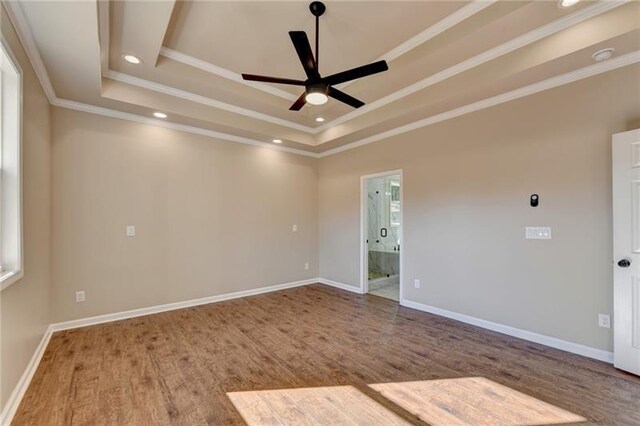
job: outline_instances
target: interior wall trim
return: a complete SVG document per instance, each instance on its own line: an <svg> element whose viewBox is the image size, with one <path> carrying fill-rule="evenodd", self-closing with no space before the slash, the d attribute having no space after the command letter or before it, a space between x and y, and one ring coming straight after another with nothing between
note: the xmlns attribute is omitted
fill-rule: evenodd
<svg viewBox="0 0 640 426"><path fill-rule="evenodd" d="M212 296L165 304L108 314L51 324L50 329L54 332L72 329L137 317L208 304L267 293L313 284L318 282L318 278L302 280L252 289Z"/></svg>
<svg viewBox="0 0 640 426"><path fill-rule="evenodd" d="M28 58L31 63L43 89L50 103L56 99L56 95L41 57L34 39L19 2L17 1L3 1L2 5L5 9L15 29L19 39Z"/></svg>
<svg viewBox="0 0 640 426"><path fill-rule="evenodd" d="M233 135L212 130L168 121L159 120L148 117L116 110L59 98L50 103L54 106L120 119L161 127L226 141L240 143L257 147L300 155L309 157L318 158L318 154L316 153L274 144L269 144L259 140Z"/></svg>
<svg viewBox="0 0 640 426"><path fill-rule="evenodd" d="M35 373L53 333L60 331L100 324L180 309L261 294L313 284L318 282L318 278L302 280L230 293L149 307L69 321L50 324L46 330L30 361L2 410L0 414L0 426L9 426Z"/></svg>
<svg viewBox="0 0 640 426"><path fill-rule="evenodd" d="M319 158L326 157L408 132L447 120L521 98L564 85L603 73L640 62L640 50L601 62L545 80L488 98L442 113L367 137L320 153Z"/></svg>
<svg viewBox="0 0 640 426"><path fill-rule="evenodd" d="M160 50L160 54L165 57L201 70L230 80L251 87L287 100L294 101L298 98L296 95L269 85L244 80L240 74L202 60L180 52L163 46Z"/></svg>
<svg viewBox="0 0 640 426"><path fill-rule="evenodd" d="M628 3L630 0L599 1L591 6L582 8L574 13L563 17L544 25L495 47L463 61L423 79L391 94L378 99L322 125L315 130L321 132L341 124L411 95L443 81L521 48L563 30Z"/></svg>
<svg viewBox="0 0 640 426"><path fill-rule="evenodd" d="M498 0L475 0L439 21L382 55L376 60L383 60L392 61L425 43L440 34L452 27L478 13L494 3ZM269 85L244 80L240 74L172 49L165 47L161 47L160 54L173 60L193 67L263 91L288 100L295 101L297 96ZM343 88L352 83L348 82L341 85Z"/></svg>
<svg viewBox="0 0 640 426"><path fill-rule="evenodd" d="M110 2L104 1L98 1L97 6L97 19L98 31L99 45L101 60L101 72L103 72L109 68L109 59L110 51L109 47L110 33Z"/></svg>
<svg viewBox="0 0 640 426"><path fill-rule="evenodd" d="M609 363L613 363L613 353L611 352L564 340L513 327L458 313L405 299L401 299L400 305L406 307L437 315L507 335L547 346Z"/></svg>
<svg viewBox="0 0 640 426"><path fill-rule="evenodd" d="M358 294L363 294L363 290L358 286L358 287L331 280L322 278L318 278L318 282L322 284L334 287L343 290L351 292Z"/></svg>
<svg viewBox="0 0 640 426"><path fill-rule="evenodd" d="M15 28L19 38L36 72L44 91L52 105L153 125L164 127L223 140L267 148L315 158L323 158L446 120L533 94L575 81L638 62L639 51L615 58L527 86L470 104L367 137L336 148L320 152L314 152L269 144L263 141L173 122L156 120L133 114L59 98L56 96L32 35L18 2L2 2ZM533 34L547 27L548 35L559 30L559 25L570 26L625 4L631 0L612 0L608 1L600 1L526 34L534 38L542 34ZM310 128L312 133L317 133L336 123L334 120L320 127ZM366 106L355 111L363 110Z"/></svg>
<svg viewBox="0 0 640 426"><path fill-rule="evenodd" d="M393 49L378 58L377 60L385 60L390 62L416 48L449 29L480 12L495 3L498 0L473 0L470 4L466 5L412 37Z"/></svg>
<svg viewBox="0 0 640 426"><path fill-rule="evenodd" d="M243 143L268 149L272 149L315 158L323 158L412 131L424 127L484 109L551 89L583 79L640 62L640 50L598 63L508 92L488 98L423 119L343 145L339 147L318 153L266 143L262 141L228 134L207 129L166 121L157 120L143 116L58 98L51 102L52 105L131 121L173 129L233 142Z"/></svg>
<svg viewBox="0 0 640 426"><path fill-rule="evenodd" d="M313 278L303 280L214 296L160 305L144 308L50 324L44 334L24 372L0 413L0 425L9 426L30 383L35 373L53 333L60 331L100 324L147 315L239 298L319 283L357 294L362 294L360 288L324 278ZM526 340L609 363L613 363L613 353L606 351L520 329L427 305L401 298L400 305L406 307L426 312Z"/></svg>
<svg viewBox="0 0 640 426"><path fill-rule="evenodd" d="M0 413L0 426L9 426L30 383L35 373L53 333L50 325L45 331L35 351L23 373L10 395Z"/></svg>
<svg viewBox="0 0 640 426"><path fill-rule="evenodd" d="M108 69L103 73L103 77L157 92L183 99L193 102L263 121L301 131L308 133L312 133L316 130L310 127L249 109L230 104L200 95L137 77Z"/></svg>

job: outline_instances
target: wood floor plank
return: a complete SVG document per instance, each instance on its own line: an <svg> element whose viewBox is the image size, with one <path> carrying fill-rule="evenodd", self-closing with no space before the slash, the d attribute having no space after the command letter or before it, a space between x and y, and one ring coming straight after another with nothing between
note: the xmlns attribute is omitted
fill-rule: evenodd
<svg viewBox="0 0 640 426"><path fill-rule="evenodd" d="M14 425L179 424L242 424L246 423L226 393L339 386L349 386L394 415L412 424L424 424L411 410L398 406L368 385L432 380L429 400L402 389L407 400L441 409L441 419L463 423L491 418L490 404L502 400L509 421L517 418L512 406L521 402L542 419L551 405L586 418L591 423L630 425L640 423L640 378L614 369L610 365L408 308L375 296L362 296L321 285L314 285L83 328L55 333L14 418ZM323 396L300 400L285 394L278 402L282 407L299 406L288 414L316 420L331 411L317 407ZM450 379L480 377L540 400L541 406L503 390L466 389ZM270 406L257 404L258 420L270 415ZM336 419L363 423L341 410ZM339 406L340 398L353 402L353 396L339 393L333 396Z"/></svg>

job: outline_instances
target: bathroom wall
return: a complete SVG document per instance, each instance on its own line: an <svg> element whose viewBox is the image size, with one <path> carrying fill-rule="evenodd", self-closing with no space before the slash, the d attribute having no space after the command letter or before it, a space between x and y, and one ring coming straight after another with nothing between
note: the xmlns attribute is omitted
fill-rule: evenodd
<svg viewBox="0 0 640 426"><path fill-rule="evenodd" d="M368 218L367 227L369 279L373 279L381 277L399 275L399 250L400 246L399 235L400 202L399 195L399 175L384 176L367 179L367 214Z"/></svg>

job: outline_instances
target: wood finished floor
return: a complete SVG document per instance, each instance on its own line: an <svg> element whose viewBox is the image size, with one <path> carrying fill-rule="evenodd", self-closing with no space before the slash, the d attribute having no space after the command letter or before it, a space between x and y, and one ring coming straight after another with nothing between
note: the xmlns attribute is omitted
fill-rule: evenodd
<svg viewBox="0 0 640 426"><path fill-rule="evenodd" d="M243 424L243 420L227 396L226 392L345 385L351 385L411 423L424 424L418 418L383 397L368 385L381 383L471 377L483 377L586 418L590 423L640 425L640 378L619 371L607 364L407 308L387 299L370 295L361 296L321 285L313 285L288 290L78 329L55 333L13 421L15 425L120 424Z"/></svg>

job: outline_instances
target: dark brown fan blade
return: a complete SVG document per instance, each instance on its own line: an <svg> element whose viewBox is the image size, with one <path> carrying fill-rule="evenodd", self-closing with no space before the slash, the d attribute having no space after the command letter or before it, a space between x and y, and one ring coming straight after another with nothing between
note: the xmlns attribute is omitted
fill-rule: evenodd
<svg viewBox="0 0 640 426"><path fill-rule="evenodd" d="M338 100L355 108L358 108L366 104L361 101L339 90L329 86L328 92L328 96L332 97Z"/></svg>
<svg viewBox="0 0 640 426"><path fill-rule="evenodd" d="M303 93L294 103L289 109L289 110L294 111L299 111L306 103L305 96L306 98L306 92L303 92Z"/></svg>
<svg viewBox="0 0 640 426"><path fill-rule="evenodd" d="M308 78L318 78L319 76L318 70L309 41L305 32L303 31L290 31L289 34L306 74Z"/></svg>
<svg viewBox="0 0 640 426"><path fill-rule="evenodd" d="M355 68L325 77L322 80L328 85L334 85L357 79L388 70L388 66L385 60L377 62Z"/></svg>
<svg viewBox="0 0 640 426"><path fill-rule="evenodd" d="M273 83L302 86L306 86L304 81L291 79L274 77L257 75L249 74L244 74L243 72L242 76L244 80L264 82Z"/></svg>

